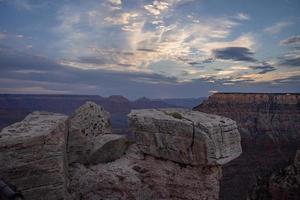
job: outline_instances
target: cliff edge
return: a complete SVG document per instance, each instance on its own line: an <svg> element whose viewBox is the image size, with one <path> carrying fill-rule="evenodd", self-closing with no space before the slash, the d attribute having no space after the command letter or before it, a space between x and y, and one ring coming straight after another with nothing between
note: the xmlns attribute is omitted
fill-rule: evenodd
<svg viewBox="0 0 300 200"><path fill-rule="evenodd" d="M300 94L278 93L216 93L211 96L205 101L193 109L195 110L207 113L215 114L227 117L236 121L242 138L243 155L229 164L224 166L224 176L221 182L221 199L245 199L247 192L257 181L256 177L270 175L274 170L288 165L289 161L292 160L295 153L300 144Z"/></svg>

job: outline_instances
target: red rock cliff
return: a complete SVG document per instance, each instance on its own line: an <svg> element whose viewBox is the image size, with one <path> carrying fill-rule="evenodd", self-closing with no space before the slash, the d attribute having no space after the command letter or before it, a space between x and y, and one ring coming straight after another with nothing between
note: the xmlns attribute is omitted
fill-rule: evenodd
<svg viewBox="0 0 300 200"><path fill-rule="evenodd" d="M224 167L224 177L221 184L221 199L245 199L247 192L255 181L257 176L268 174L274 169L287 165L288 161L292 159L296 150L300 145L300 94L277 94L255 93L218 93L211 96L200 105L194 108L199 111L221 115L232 119L237 122L242 139L243 155Z"/></svg>

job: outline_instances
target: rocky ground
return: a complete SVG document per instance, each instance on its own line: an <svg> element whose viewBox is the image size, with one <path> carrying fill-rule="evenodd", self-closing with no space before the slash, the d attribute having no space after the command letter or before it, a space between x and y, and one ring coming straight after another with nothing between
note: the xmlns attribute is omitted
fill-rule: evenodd
<svg viewBox="0 0 300 200"><path fill-rule="evenodd" d="M130 126L136 136L136 142L129 141L125 136L115 135L111 131L109 114L95 103L88 102L79 108L69 117L59 114L39 112L32 113L21 122L12 125L2 130L0 134L0 177L7 182L18 187L25 197L32 200L39 199L55 200L62 199L88 200L97 199L134 199L143 200L157 199L174 200L207 199L211 200L219 198L219 182L223 172L221 166L238 157L241 153L240 136L234 121L224 117L179 109L166 109L158 110L154 109L133 111L129 116Z"/></svg>

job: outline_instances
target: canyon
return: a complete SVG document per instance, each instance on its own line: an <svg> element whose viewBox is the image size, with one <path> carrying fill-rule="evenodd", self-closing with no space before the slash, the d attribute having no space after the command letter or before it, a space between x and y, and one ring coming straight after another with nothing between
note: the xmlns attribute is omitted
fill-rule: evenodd
<svg viewBox="0 0 300 200"><path fill-rule="evenodd" d="M197 105L206 98L198 98L170 99L151 99L143 97L136 100L130 100L123 96L119 95L113 95L108 97L104 97L97 95L39 95L17 94L0 94L0 129L1 129L11 124L22 120L31 112L39 110L64 114L69 116L74 110L87 101L92 101L101 106L110 113L111 117L112 127L115 133L124 134L129 132L127 120L127 114L129 114L132 109L159 108L176 107L192 108Z"/></svg>
<svg viewBox="0 0 300 200"><path fill-rule="evenodd" d="M300 94L244 93L216 93L211 96L201 104L195 107L194 110L224 116L236 121L241 135L242 141L243 154L238 158L224 166L223 173L223 178L221 182L221 186L220 199L237 200L246 199L252 188L260 182L269 181L270 177L283 169L293 162L296 151L300 146Z"/></svg>
<svg viewBox="0 0 300 200"><path fill-rule="evenodd" d="M208 199L219 199L219 183L222 176L222 166L239 157L242 152L240 135L236 122L225 117L177 108L132 110L128 116L130 128L135 136L135 141L131 140L124 135L114 134L111 127L110 114L94 102L87 102L69 116L61 114L37 111L30 114L22 121L11 125L3 129L0 134L0 177L5 181L16 186L26 199L45 199L49 200L70 199L80 200L97 199L136 199L140 200L155 199L187 199L191 200Z"/></svg>

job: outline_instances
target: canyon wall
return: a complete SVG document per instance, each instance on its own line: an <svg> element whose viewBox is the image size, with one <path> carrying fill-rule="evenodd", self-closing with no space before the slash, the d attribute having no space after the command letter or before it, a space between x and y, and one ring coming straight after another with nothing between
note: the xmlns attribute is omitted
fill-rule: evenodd
<svg viewBox="0 0 300 200"><path fill-rule="evenodd" d="M224 166L223 174L223 178L221 182L221 199L246 199L247 193L260 177L270 175L274 170L288 165L293 158L297 149L300 145L300 94L276 94L254 93L216 93L194 109L203 112L215 114L227 117L236 121L238 125L242 140L243 154L239 158Z"/></svg>
<svg viewBox="0 0 300 200"><path fill-rule="evenodd" d="M290 165L284 168L277 170L273 173L269 177L264 179L260 179L252 189L247 198L247 200L300 200L300 150L298 150L295 156L294 162Z"/></svg>
<svg viewBox="0 0 300 200"><path fill-rule="evenodd" d="M222 175L221 166L238 157L241 153L240 136L235 122L227 118L203 113L180 109L163 109L133 110L129 116L130 126L137 138L136 142L130 141L123 135L118 135L111 133L109 114L102 108L91 102L87 103L79 108L69 117L60 114L40 112L32 113L22 121L3 129L0 135L0 178L9 183L18 187L26 199L36 200L41 199L53 200L72 199L76 200L105 199L132 199L143 200L152 199L179 200L219 199L219 182Z"/></svg>

